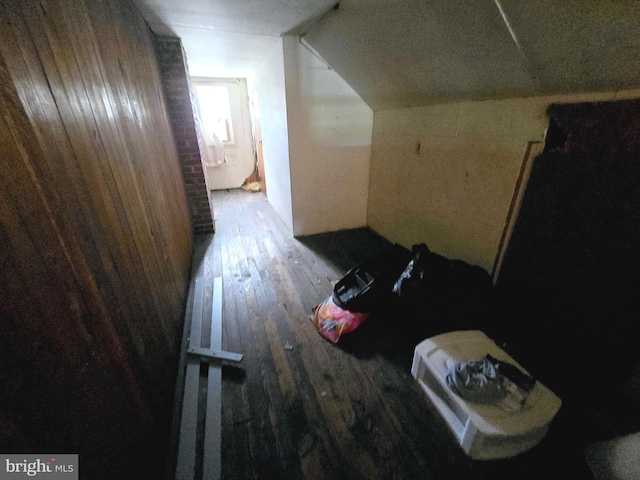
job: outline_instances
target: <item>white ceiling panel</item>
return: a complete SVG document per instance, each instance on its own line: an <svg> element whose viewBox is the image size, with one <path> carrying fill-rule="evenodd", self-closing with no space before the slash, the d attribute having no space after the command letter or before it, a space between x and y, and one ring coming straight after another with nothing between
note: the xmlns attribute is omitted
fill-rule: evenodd
<svg viewBox="0 0 640 480"><path fill-rule="evenodd" d="M374 110L419 105L437 101L464 98L474 99L496 95L508 95L532 89L533 85L517 46L494 3L488 0L471 2L444 0L419 1L413 0L397 0L393 2L373 2L369 0L350 0L315 25L304 37L304 41L320 54L361 96Z"/></svg>
<svg viewBox="0 0 640 480"><path fill-rule="evenodd" d="M636 0L538 0L534 2L523 2L519 0L502 0L501 4L506 17L516 34L539 92L566 92L624 88L640 83L640 2Z"/></svg>
<svg viewBox="0 0 640 480"><path fill-rule="evenodd" d="M375 110L412 106L463 99L469 100L640 87L640 1L632 0L341 0L337 9L335 0L194 0L179 2L172 0L134 0L150 27L158 34L179 36L183 41L192 75L239 76L254 69L269 52L280 35L287 32L304 33L303 41L317 52Z"/></svg>
<svg viewBox="0 0 640 480"><path fill-rule="evenodd" d="M183 27L194 27L256 35L278 36L295 28L312 18L321 14L334 4L336 0L188 0L184 1L168 0L133 0L154 31L166 28Z"/></svg>
<svg viewBox="0 0 640 480"><path fill-rule="evenodd" d="M186 1L164 0L132 0L152 30L159 35L180 37L187 55L190 73L195 76L216 76L227 77L248 76L269 52L278 38L283 34L313 21L334 5L334 0L190 0Z"/></svg>
<svg viewBox="0 0 640 480"><path fill-rule="evenodd" d="M186 53L189 69L191 76L212 77L233 77L244 78L249 77L274 46L279 37L275 36L254 35L230 32L224 32L198 28L176 27L175 32L182 40L183 46Z"/></svg>

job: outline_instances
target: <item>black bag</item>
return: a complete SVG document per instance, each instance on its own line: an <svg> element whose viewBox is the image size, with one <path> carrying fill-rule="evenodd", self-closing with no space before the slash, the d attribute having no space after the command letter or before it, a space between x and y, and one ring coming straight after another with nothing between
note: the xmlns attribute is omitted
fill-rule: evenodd
<svg viewBox="0 0 640 480"><path fill-rule="evenodd" d="M420 316L425 316L431 313L443 314L449 317L465 317L471 315L480 307L484 307L493 289L493 284L490 277L486 271L480 267L471 265L461 260L451 260L431 252L425 244L419 244L412 247L413 256L394 284L391 290L401 299L401 304Z"/></svg>
<svg viewBox="0 0 640 480"><path fill-rule="evenodd" d="M397 244L396 244L387 250L371 258L360 265L353 268L334 286L333 302L341 308L352 312L369 313L388 307L390 303L398 302L392 291L393 284L405 268L411 257L411 251Z"/></svg>

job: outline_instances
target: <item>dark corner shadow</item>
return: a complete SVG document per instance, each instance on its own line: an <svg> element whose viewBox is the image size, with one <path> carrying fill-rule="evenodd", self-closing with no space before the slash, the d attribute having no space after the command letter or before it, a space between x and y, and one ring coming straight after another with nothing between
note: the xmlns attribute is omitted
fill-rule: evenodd
<svg viewBox="0 0 640 480"><path fill-rule="evenodd" d="M388 361L403 368L411 365L415 347L424 340L439 334L455 330L482 329L475 319L471 320L441 312L427 312L417 313L405 308L398 304L394 304L373 313L357 328L349 333L342 335L335 346L358 358L363 359L378 355L383 357Z"/></svg>
<svg viewBox="0 0 640 480"><path fill-rule="evenodd" d="M334 346L359 359L370 358L377 355L383 357L388 361L403 368L410 366L415 346L429 336L431 332L422 328L416 328L415 319L403 318L403 313L397 312L383 312L372 313L356 330L342 336Z"/></svg>
<svg viewBox="0 0 640 480"><path fill-rule="evenodd" d="M222 379L236 383L241 383L245 381L246 375L246 371L242 368L235 365L223 364L222 369Z"/></svg>
<svg viewBox="0 0 640 480"><path fill-rule="evenodd" d="M325 260L331 263L340 270L345 272L391 247L392 243L366 226L360 228L340 230L336 231L296 237L299 242Z"/></svg>
<svg viewBox="0 0 640 480"><path fill-rule="evenodd" d="M198 233L194 235L193 244L193 250L191 260L191 265L190 269L192 277L197 276L199 272L201 272L208 249L212 246L214 235L213 233Z"/></svg>

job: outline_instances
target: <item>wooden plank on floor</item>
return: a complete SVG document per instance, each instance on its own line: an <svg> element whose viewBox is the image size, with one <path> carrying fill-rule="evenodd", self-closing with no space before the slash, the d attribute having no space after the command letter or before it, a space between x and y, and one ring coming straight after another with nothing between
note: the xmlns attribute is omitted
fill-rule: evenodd
<svg viewBox="0 0 640 480"><path fill-rule="evenodd" d="M184 395L184 383L186 372L186 366L188 358L187 351L189 348L189 340L191 328L191 320L193 313L195 289L195 282L197 278L203 277L202 263L206 257L206 247L208 243L208 236L198 235L195 238L190 275L190 284L186 304L181 341L180 353L174 398L174 402L175 408L172 421L170 444L169 445L170 458L167 463L166 474L166 479L173 479L176 471L179 434L181 415L180 411Z"/></svg>
<svg viewBox="0 0 640 480"><path fill-rule="evenodd" d="M203 471L203 478L209 480L218 480L221 476L221 429L222 361L213 359L209 361L205 425ZM210 345L211 350L221 350L222 344L222 277L214 278L211 322Z"/></svg>
<svg viewBox="0 0 640 480"><path fill-rule="evenodd" d="M176 480L194 480L196 464L196 453L199 379L200 361L199 357L190 357L187 361L184 385L184 391L178 448L176 474ZM197 277L194 283L194 300L191 320L190 345L201 346L201 338L204 286L204 278Z"/></svg>

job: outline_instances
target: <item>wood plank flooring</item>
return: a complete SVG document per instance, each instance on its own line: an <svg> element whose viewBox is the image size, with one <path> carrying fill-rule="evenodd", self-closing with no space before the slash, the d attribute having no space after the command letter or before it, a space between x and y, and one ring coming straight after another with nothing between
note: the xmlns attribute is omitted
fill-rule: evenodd
<svg viewBox="0 0 640 480"><path fill-rule="evenodd" d="M241 365L223 365L222 408L222 479L409 479L452 480L510 478L559 478L556 464L562 457L547 439L529 453L512 460L476 462L465 456L445 424L409 374L414 341L401 334L402 318L371 316L360 328L333 344L322 337L309 317L314 306L332 294L333 286L350 268L391 246L388 242L366 228L293 239L262 194L235 190L213 192L216 234L197 236L196 273L205 277L208 302L214 277L223 277L223 350L245 354ZM571 479L583 478L575 468Z"/></svg>

